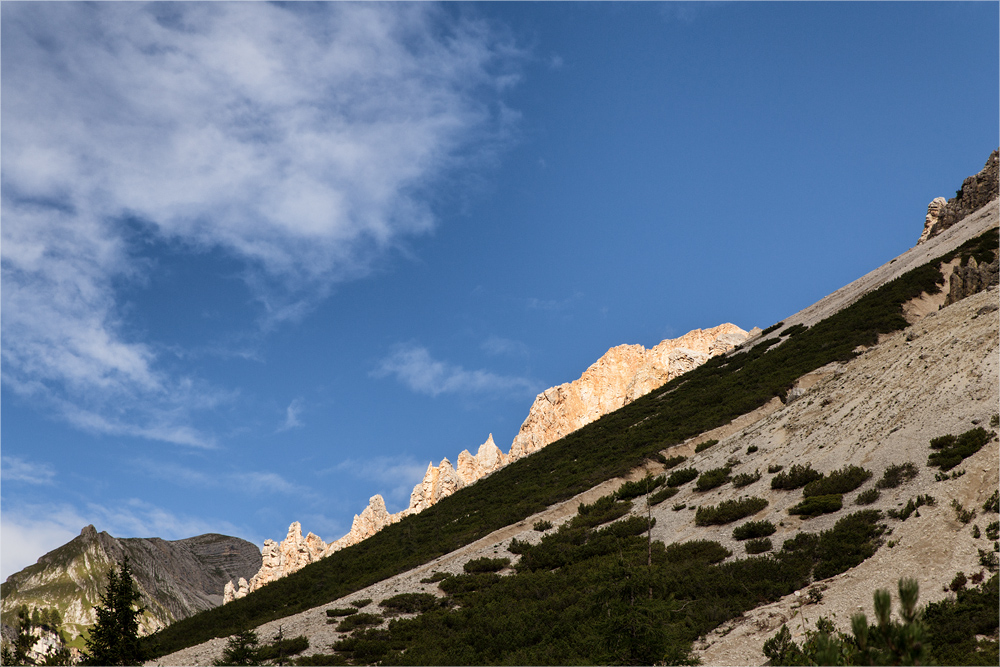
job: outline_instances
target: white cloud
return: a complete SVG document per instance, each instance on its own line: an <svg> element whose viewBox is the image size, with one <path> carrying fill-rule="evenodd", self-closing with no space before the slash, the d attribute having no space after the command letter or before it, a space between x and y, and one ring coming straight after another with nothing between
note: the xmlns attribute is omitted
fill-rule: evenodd
<svg viewBox="0 0 1000 667"><path fill-rule="evenodd" d="M300 484L290 482L280 475L273 472L247 471L221 471L209 473L164 461L155 461L147 459L135 460L135 465L147 474L173 483L204 488L222 487L247 495L258 495L264 493L281 493L298 497L315 499L319 497L308 488Z"/></svg>
<svg viewBox="0 0 1000 667"><path fill-rule="evenodd" d="M0 461L0 478L5 482L23 482L31 484L51 484L56 473L50 465L43 463L32 463L17 457L3 457Z"/></svg>
<svg viewBox="0 0 1000 667"><path fill-rule="evenodd" d="M372 373L374 377L392 376L415 392L435 396L445 393L483 393L525 395L535 395L538 384L528 378L498 375L484 370L466 370L462 367L433 359L426 348L410 344L396 345L388 357L382 360Z"/></svg>
<svg viewBox="0 0 1000 667"><path fill-rule="evenodd" d="M286 407L286 416L284 424L278 430L279 432L301 427L304 425L299 418L303 410L303 400L300 398L296 398Z"/></svg>
<svg viewBox="0 0 1000 667"><path fill-rule="evenodd" d="M230 396L166 368L153 343L130 336L115 285L143 280L150 266L136 255L143 237L173 242L190 250L220 249L243 260L267 325L301 316L338 281L365 275L373 260L435 224L425 195L430 186L490 146L515 115L492 103L518 77L510 66L519 54L478 21L452 18L438 7L423 4L117 3L6 3L2 4L3 108L2 242L3 380L18 393L40 399L74 424L95 431L210 447L213 438L193 427L195 413Z"/></svg>
<svg viewBox="0 0 1000 667"><path fill-rule="evenodd" d="M39 557L75 538L86 525L91 524L100 532L106 531L115 537L159 537L169 540L182 539L205 533L214 532L237 536L245 532L227 521L211 521L174 514L147 502L136 499L129 499L112 507L90 503L83 509L64 504L44 504L5 506L0 519L0 576L4 581L10 575L36 562Z"/></svg>
<svg viewBox="0 0 1000 667"><path fill-rule="evenodd" d="M492 335L482 343L481 348L488 353L492 355L502 355L518 357L527 357L529 353L528 347L523 342Z"/></svg>

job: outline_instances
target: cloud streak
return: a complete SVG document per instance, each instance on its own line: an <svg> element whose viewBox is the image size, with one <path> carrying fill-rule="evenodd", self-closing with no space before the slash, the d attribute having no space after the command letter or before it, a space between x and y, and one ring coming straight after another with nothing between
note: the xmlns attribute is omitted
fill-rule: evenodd
<svg viewBox="0 0 1000 667"><path fill-rule="evenodd" d="M52 484L56 472L50 465L42 463L32 463L17 457L2 457L2 467L0 467L0 477L5 482L21 482L30 484L43 485Z"/></svg>
<svg viewBox="0 0 1000 667"><path fill-rule="evenodd" d="M233 395L167 368L153 343L130 335L115 285L142 282L151 266L139 256L144 238L168 242L195 252L219 249L245 262L247 282L259 301L264 328L302 315L337 282L365 276L375 260L435 226L427 189L490 147L512 114L496 111L498 95L516 80L517 51L479 21L452 18L438 7L422 5L219 3L9 3L2 5L3 107L2 239L3 379L18 394L32 397L81 429L210 447L215 439L195 426L197 414Z"/></svg>
<svg viewBox="0 0 1000 667"><path fill-rule="evenodd" d="M415 392L428 395L476 393L482 394L533 395L537 393L538 383L525 377L499 375L485 370L467 370L460 366L434 359L425 347L412 344L400 344L395 346L389 356L382 360L372 372L372 376L379 378L391 376Z"/></svg>

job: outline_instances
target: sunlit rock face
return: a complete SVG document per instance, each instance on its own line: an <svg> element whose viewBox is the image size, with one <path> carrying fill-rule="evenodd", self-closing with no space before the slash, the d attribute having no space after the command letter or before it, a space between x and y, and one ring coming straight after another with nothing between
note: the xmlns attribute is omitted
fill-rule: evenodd
<svg viewBox="0 0 1000 667"><path fill-rule="evenodd" d="M243 596L318 559L357 543L409 515L420 512L459 490L532 453L663 385L670 380L741 344L753 335L729 323L710 329L692 331L677 339L665 340L649 350L640 345L623 345L612 348L596 362L577 380L551 388L537 396L507 455L496 445L491 434L474 455L465 449L457 456L457 466L445 457L437 466L430 462L423 478L413 489L408 507L397 514L389 514L381 495L373 496L365 510L355 517L349 533L328 545L311 533L303 539L298 521L291 525L286 539L279 543L267 539L262 551L263 567L249 582L242 580L226 585L224 596L226 602Z"/></svg>
<svg viewBox="0 0 1000 667"><path fill-rule="evenodd" d="M663 385L668 381L702 364L710 358L728 351L747 339L749 334L735 325L727 323L711 329L697 329L679 338L665 340L647 351L642 345L623 345L612 348L596 362L577 380L551 388L538 395L512 445L508 458L513 461L532 453Z"/></svg>

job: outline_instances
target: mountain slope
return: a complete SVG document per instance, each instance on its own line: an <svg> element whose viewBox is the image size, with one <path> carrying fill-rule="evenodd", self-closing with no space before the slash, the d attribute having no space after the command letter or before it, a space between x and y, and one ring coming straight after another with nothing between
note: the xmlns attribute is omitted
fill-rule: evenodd
<svg viewBox="0 0 1000 667"><path fill-rule="evenodd" d="M998 224L995 202L958 224L800 314L814 325L763 337L736 354L716 359L667 384L662 390L640 399L468 488L358 544L226 607L168 629L150 640L158 652L201 637L224 636L239 617L256 619L254 623L286 617L430 561L523 520L616 477L624 476L665 449L759 409L766 411L779 399L793 398L805 376L833 362L846 363L888 336L907 327L903 305L936 294L944 282L941 263L974 256L980 264L996 258L996 232L969 243L958 253L958 246Z"/></svg>
<svg viewBox="0 0 1000 667"><path fill-rule="evenodd" d="M175 621L222 604L222 587L230 578L251 575L260 567L261 555L253 544L242 539L215 534L208 534L175 541L167 541L157 538L115 538L104 532L98 533L93 526L86 526L78 537L41 557L36 563L8 577L2 588L2 609L5 621L22 604L38 608L50 607L58 610L68 631L77 635L97 620L93 608L107 584L107 570L127 555L148 611L142 617L141 628L144 633L153 632Z"/></svg>

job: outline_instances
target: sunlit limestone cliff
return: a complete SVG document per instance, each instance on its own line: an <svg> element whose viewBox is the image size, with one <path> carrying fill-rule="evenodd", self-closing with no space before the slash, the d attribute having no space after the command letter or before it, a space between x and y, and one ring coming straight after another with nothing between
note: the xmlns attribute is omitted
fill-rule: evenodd
<svg viewBox="0 0 1000 667"><path fill-rule="evenodd" d="M538 451L547 445L650 392L711 358L728 352L758 333L759 328L749 333L732 324L727 323L710 329L692 331L679 338L665 340L648 350L640 345L622 345L612 348L592 365L576 380L553 387L537 396L508 453L504 454L494 442L491 434L474 455L465 449L458 455L456 466L447 457L437 465L429 464L423 480L414 487L408 508L398 513L389 515L381 495L372 496L368 507L355 517L349 534L329 544L312 533L303 538L299 522L292 523L285 539L279 543L267 539L262 550L263 566L253 577L226 583L224 602L244 597L249 593L330 554L355 544L407 516L417 513L519 459Z"/></svg>

